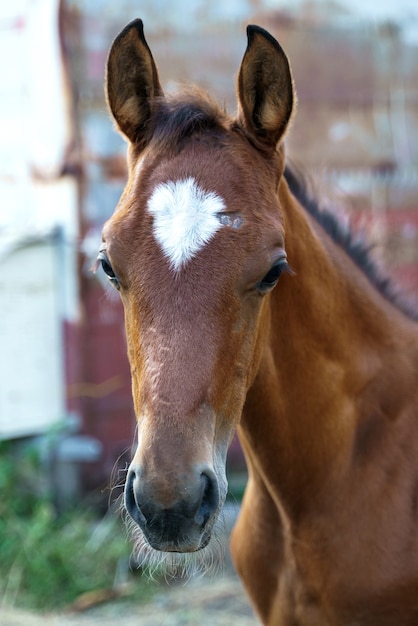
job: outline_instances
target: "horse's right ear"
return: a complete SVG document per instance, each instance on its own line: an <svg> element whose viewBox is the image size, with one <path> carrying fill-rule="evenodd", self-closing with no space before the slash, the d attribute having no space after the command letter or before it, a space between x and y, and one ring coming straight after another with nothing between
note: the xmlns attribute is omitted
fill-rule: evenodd
<svg viewBox="0 0 418 626"><path fill-rule="evenodd" d="M144 147L149 140L150 129L148 125L155 103L155 98L163 95L158 76L157 68L148 45L145 39L142 20L136 19L127 25L116 38L110 50L107 63L106 78L106 92L108 105L120 131L134 144Z"/></svg>
<svg viewBox="0 0 418 626"><path fill-rule="evenodd" d="M248 45L241 64L238 79L238 101L239 107L238 120L252 141L261 148L269 150L274 149L283 136L291 120L296 98L290 66L286 55L279 44L267 31L257 26L247 26Z"/></svg>

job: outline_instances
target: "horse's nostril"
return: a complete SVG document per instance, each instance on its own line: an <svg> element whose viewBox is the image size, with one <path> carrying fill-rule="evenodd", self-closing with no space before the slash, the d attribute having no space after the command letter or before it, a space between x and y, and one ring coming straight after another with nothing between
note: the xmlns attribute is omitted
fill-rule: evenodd
<svg viewBox="0 0 418 626"><path fill-rule="evenodd" d="M145 521L139 505L135 497L134 487L134 483L136 476L135 470L130 469L127 476L124 493L124 499L125 507L129 514L135 522L139 525Z"/></svg>
<svg viewBox="0 0 418 626"><path fill-rule="evenodd" d="M187 497L175 495L180 489L174 490L174 498L163 500L161 496L162 490L157 490L158 484L146 481L140 467L131 467L127 476L124 495L125 507L132 520L139 526L151 546L157 549L171 550L181 544L189 551L191 545L193 550L201 548L201 536L219 507L219 491L216 476L211 470L195 474L195 480L190 482L186 491Z"/></svg>
<svg viewBox="0 0 418 626"><path fill-rule="evenodd" d="M202 529L204 528L214 511L218 507L219 497L216 480L205 473L201 474L202 496L200 505L195 515L194 520Z"/></svg>

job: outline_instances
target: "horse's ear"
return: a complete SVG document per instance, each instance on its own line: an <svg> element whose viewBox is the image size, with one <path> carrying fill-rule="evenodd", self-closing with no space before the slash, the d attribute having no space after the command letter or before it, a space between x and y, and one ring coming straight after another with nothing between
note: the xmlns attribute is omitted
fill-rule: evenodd
<svg viewBox="0 0 418 626"><path fill-rule="evenodd" d="M238 77L238 99L239 107L238 120L249 135L255 139L255 143L266 148L274 148L283 136L290 122L296 98L293 85L293 81L288 59L278 42L265 30L257 26L247 26L248 45L241 64Z"/></svg>
<svg viewBox="0 0 418 626"><path fill-rule="evenodd" d="M110 50L107 63L106 78L106 92L108 104L112 114L120 130L132 143L145 145L149 139L148 135L149 131L148 127L156 97L164 95L159 80L157 68L148 45L145 39L142 20L136 19L127 25L116 38Z"/></svg>

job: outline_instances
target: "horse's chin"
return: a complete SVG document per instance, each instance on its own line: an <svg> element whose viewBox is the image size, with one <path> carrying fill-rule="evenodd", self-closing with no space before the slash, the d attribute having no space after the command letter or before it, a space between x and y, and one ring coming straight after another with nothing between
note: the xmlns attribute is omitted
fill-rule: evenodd
<svg viewBox="0 0 418 626"><path fill-rule="evenodd" d="M213 574L218 572L223 566L229 542L229 534L237 516L238 508L232 505L226 505L222 509L212 529L202 539L199 545L191 550L179 552L177 546L168 546L163 550L153 548L148 542L141 529L130 517L126 514L126 524L134 546L132 556L133 561L136 567L141 568L152 578L163 577L167 580L177 578L190 578L198 575Z"/></svg>

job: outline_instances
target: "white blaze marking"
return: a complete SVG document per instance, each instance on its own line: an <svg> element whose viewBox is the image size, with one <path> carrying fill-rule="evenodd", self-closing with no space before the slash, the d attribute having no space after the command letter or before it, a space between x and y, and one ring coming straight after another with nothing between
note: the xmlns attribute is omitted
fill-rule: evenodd
<svg viewBox="0 0 418 626"><path fill-rule="evenodd" d="M213 236L222 225L219 214L225 209L224 201L215 192L207 192L201 189L192 177L174 182L162 183L156 187L148 202L148 211L154 216L154 236L168 258L172 267L177 271L201 249Z"/></svg>

